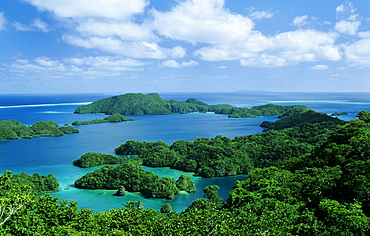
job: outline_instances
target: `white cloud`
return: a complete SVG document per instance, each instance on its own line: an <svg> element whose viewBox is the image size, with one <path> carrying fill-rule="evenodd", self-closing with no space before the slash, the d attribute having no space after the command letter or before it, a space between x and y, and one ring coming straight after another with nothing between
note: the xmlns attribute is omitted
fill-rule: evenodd
<svg viewBox="0 0 370 236"><path fill-rule="evenodd" d="M352 44L346 46L345 49L345 54L347 59L347 63L351 66L368 67L370 66L370 38L364 38Z"/></svg>
<svg viewBox="0 0 370 236"><path fill-rule="evenodd" d="M14 22L13 25L13 27L20 31L36 31L49 32L49 28L47 24L39 19L35 19L32 24L28 25L23 24L18 22Z"/></svg>
<svg viewBox="0 0 370 236"><path fill-rule="evenodd" d="M39 19L35 19L32 25L33 27L42 31L43 32L48 32L49 30L49 28L47 24Z"/></svg>
<svg viewBox="0 0 370 236"><path fill-rule="evenodd" d="M147 25L142 25L136 24L132 22L126 21L104 21L96 19L88 19L86 20L80 20L78 25L76 29L80 34L85 35L95 36L102 37L109 37L116 36L123 40L131 41L144 40L149 40L158 41L158 38Z"/></svg>
<svg viewBox="0 0 370 236"><path fill-rule="evenodd" d="M334 28L337 31L344 34L353 35L357 34L359 26L361 25L358 14L356 14L357 10L352 4L351 2L347 2L344 4L339 5L336 9L337 14L337 18L340 19L335 25Z"/></svg>
<svg viewBox="0 0 370 236"><path fill-rule="evenodd" d="M93 0L95 1L87 0L54 0L50 1L40 0L24 0L39 8L41 10L46 10L52 12L59 17L66 18L98 17L113 19L129 19L135 14L142 13L149 2L146 0L134 0L136 1L128 0Z"/></svg>
<svg viewBox="0 0 370 236"><path fill-rule="evenodd" d="M353 5L351 2L347 2L345 3L344 3L340 5L336 8L336 12L339 13L343 13L348 12L350 14L354 14L357 10Z"/></svg>
<svg viewBox="0 0 370 236"><path fill-rule="evenodd" d="M370 31L365 31L367 32L359 32L358 36L362 38L370 38Z"/></svg>
<svg viewBox="0 0 370 236"><path fill-rule="evenodd" d="M146 65L146 63L136 60L128 58L124 58L117 56L115 57L100 56L96 57L90 57L74 58L70 58L63 60L66 62L73 65L78 66L86 65L91 66L97 67L112 68L117 68L122 67L120 68L135 67L140 67Z"/></svg>
<svg viewBox="0 0 370 236"><path fill-rule="evenodd" d="M342 20L338 22L337 22L335 26L335 30L341 33L350 35L354 35L356 34L361 23L360 21L350 21Z"/></svg>
<svg viewBox="0 0 370 236"><path fill-rule="evenodd" d="M34 62L39 65L45 67L54 67L59 65L60 63L59 61L55 61L51 60L47 57L39 57L35 59L34 58Z"/></svg>
<svg viewBox="0 0 370 236"><path fill-rule="evenodd" d="M62 61L56 60L52 60L47 57L39 57L32 60L22 59L16 59L12 64L5 64L2 66L8 67L10 71L16 74L26 76L33 76L39 78L79 78L83 77L85 78L108 77L120 75L122 72L142 70L144 66L148 65L148 63L139 61L134 59L120 57L120 56L111 57L107 56L100 56L96 57L79 57L67 58Z"/></svg>
<svg viewBox="0 0 370 236"><path fill-rule="evenodd" d="M273 17L274 15L275 14L265 11L255 11L250 14L249 15L250 18L254 20L261 20L265 18L269 19Z"/></svg>
<svg viewBox="0 0 370 236"><path fill-rule="evenodd" d="M335 40L338 35L334 33L325 33L313 30L299 30L295 31L287 32L270 37L266 37L259 33L253 33L248 40L239 44L228 45L219 45L208 47L204 47L195 52L201 59L210 61L229 60L241 60L242 66L267 67L293 65L305 61L311 61L328 60L337 61L341 59L339 47L334 45Z"/></svg>
<svg viewBox="0 0 370 236"><path fill-rule="evenodd" d="M2 12L0 12L0 30L4 30L6 28L5 26L7 23L7 19L6 21L5 14Z"/></svg>
<svg viewBox="0 0 370 236"><path fill-rule="evenodd" d="M69 35L67 35L62 38L70 44L80 47L91 49L97 49L115 54L122 55L129 57L138 58L145 58L160 59L170 57L178 57L183 55L185 50L180 50L181 47L175 47L171 49L162 48L158 44L153 42L137 41L124 41L111 37L91 37L85 38Z"/></svg>
<svg viewBox="0 0 370 236"><path fill-rule="evenodd" d="M293 23L295 26L300 27L301 27L307 24L307 22L308 16L306 15L302 15L304 16L298 16L294 18Z"/></svg>
<svg viewBox="0 0 370 236"><path fill-rule="evenodd" d="M195 61L191 60L187 62L182 62L180 63L174 60L167 60L162 63L163 66L173 68L182 68L186 67L195 66L199 65L199 63Z"/></svg>
<svg viewBox="0 0 370 236"><path fill-rule="evenodd" d="M310 68L310 70L327 70L330 68L326 65L320 64L318 65L316 65Z"/></svg>
<svg viewBox="0 0 370 236"><path fill-rule="evenodd" d="M213 44L240 41L246 40L254 25L252 21L248 18L240 15L230 13L227 9L224 8L224 0L189 0L180 3L168 12L161 12L153 10L154 21L152 25L159 34L172 39L189 42L194 44L199 43L209 43Z"/></svg>

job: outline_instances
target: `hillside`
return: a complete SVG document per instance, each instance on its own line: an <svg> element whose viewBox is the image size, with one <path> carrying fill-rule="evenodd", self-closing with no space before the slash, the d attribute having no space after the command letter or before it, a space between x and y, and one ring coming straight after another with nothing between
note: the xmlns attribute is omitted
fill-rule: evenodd
<svg viewBox="0 0 370 236"><path fill-rule="evenodd" d="M128 93L127 94L106 98L95 101L90 104L77 107L75 113L81 114L96 113L103 113L110 115L117 113L124 115L153 115L179 113L204 112L213 112L217 114L227 114L231 117L238 118L265 116L285 116L305 112L310 109L305 106L296 105L292 106L282 106L270 104L248 108L235 107L228 104L209 105L194 98L190 98L185 101L179 101L171 100L167 101L163 99L156 93L145 94L137 93L138 94Z"/></svg>

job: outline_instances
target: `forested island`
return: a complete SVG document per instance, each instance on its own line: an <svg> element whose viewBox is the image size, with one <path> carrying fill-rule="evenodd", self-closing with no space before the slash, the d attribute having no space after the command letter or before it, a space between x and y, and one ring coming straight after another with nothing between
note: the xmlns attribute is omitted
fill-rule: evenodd
<svg viewBox="0 0 370 236"><path fill-rule="evenodd" d="M210 155L211 162L218 161L222 164L222 158L210 152L217 146L221 148L226 144L224 150L232 149L230 155L235 155L235 150L250 150L249 157L255 167L246 180L236 182L225 202L217 194L218 187L214 185L206 187L203 191L205 199L196 199L184 212L172 212L169 203L164 204L160 212L149 208L145 209L141 201L134 201L126 203L124 208L97 213L85 208L79 208L76 202L59 199L48 194L37 197L23 185L8 180L14 177L9 171L0 176L0 200L2 214L0 216L0 233L4 235L33 235L37 234L54 235L234 235L369 235L370 229L370 112L360 111L357 119L341 124L327 123L301 123L289 128L271 129L261 134L239 137L229 140L220 136L200 142L202 148L209 148L203 155ZM114 167L103 167L102 171L108 172ZM188 155L187 149L179 148L184 155ZM132 154L142 155L133 147ZM177 148L164 149L164 154Z"/></svg>
<svg viewBox="0 0 370 236"><path fill-rule="evenodd" d="M89 173L75 181L75 187L85 189L118 189L116 195L124 195L125 191L134 192L139 192L144 196L150 198L161 198L172 199L182 191L191 192L195 191L195 184L191 177L181 175L178 180L168 177L161 178L151 171L144 171L140 165L143 164L136 160L132 160L128 157L119 157L107 154L97 153L86 153L78 159L73 161L73 164L84 168L88 167L111 164L121 164L117 166L105 166L102 168Z"/></svg>
<svg viewBox="0 0 370 236"><path fill-rule="evenodd" d="M132 121L136 120L133 118L129 118L125 117L118 113L111 115L102 119L95 119L88 121L75 121L71 124L74 125L86 125L90 124L107 123L115 123L127 121Z"/></svg>
<svg viewBox="0 0 370 236"><path fill-rule="evenodd" d="M98 153L94 153L90 152L84 154L77 159L73 161L73 164L79 167L83 168L87 168L97 166L112 164L120 164L128 162L130 160L129 157L120 157L108 154Z"/></svg>
<svg viewBox="0 0 370 236"><path fill-rule="evenodd" d="M79 130L68 125L61 127L56 123L52 121L39 121L30 126L25 125L18 121L14 120L4 120L0 122L0 140L5 139L12 139L33 138L53 136L63 136L64 134L79 133Z"/></svg>
<svg viewBox="0 0 370 236"><path fill-rule="evenodd" d="M98 113L104 113L108 115L118 113L122 115L154 115L163 114L182 113L182 114L194 112L213 112L217 114L228 114L229 117L240 118L266 116L277 116L281 117L298 113L302 113L308 111L308 107L299 105L287 106L282 106L270 104L262 106L257 106L250 108L241 108L226 104L213 105L209 105L194 98L190 98L185 101L177 101L173 100L165 101L156 93L145 94L137 93L138 94L128 93L127 94L101 99L93 102L87 105L83 105L76 108L75 113L81 114Z"/></svg>
<svg viewBox="0 0 370 236"><path fill-rule="evenodd" d="M348 113L346 112L334 112L336 113L332 113L331 116L337 116L348 115Z"/></svg>

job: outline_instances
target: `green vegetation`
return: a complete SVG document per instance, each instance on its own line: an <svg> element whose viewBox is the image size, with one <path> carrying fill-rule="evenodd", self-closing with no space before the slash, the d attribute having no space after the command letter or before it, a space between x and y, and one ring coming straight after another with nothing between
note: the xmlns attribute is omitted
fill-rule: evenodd
<svg viewBox="0 0 370 236"><path fill-rule="evenodd" d="M229 117L239 118L265 116L279 116L281 117L304 112L310 110L305 106L296 105L292 106L282 106L270 104L248 108L238 108L227 104L209 105L194 98L190 98L184 102L172 100L168 101L163 100L157 93L151 93L146 95L138 93L138 94L129 93L123 95L115 96L98 100L90 104L77 107L75 113L83 114L92 113L98 113L113 114L118 113L124 115L142 115L165 114L179 113L202 112L214 112L217 114L230 114Z"/></svg>
<svg viewBox="0 0 370 236"><path fill-rule="evenodd" d="M27 173L23 173L19 174L13 174L11 179L10 180L11 182L16 183L20 185L26 185L30 187L32 193L35 194L39 194L43 192L50 191L55 191L58 189L59 185L58 180L53 176L55 175L50 174L47 176L36 173L32 175L26 174Z"/></svg>
<svg viewBox="0 0 370 236"><path fill-rule="evenodd" d="M265 105L259 106L255 106L249 109L245 108L239 108L239 110L233 111L232 110L231 115L229 115L229 117L238 118L246 118L251 117L249 118L264 116L278 116L279 118L306 112L310 110L308 107L300 105L284 106L277 105L271 104L267 104Z"/></svg>
<svg viewBox="0 0 370 236"><path fill-rule="evenodd" d="M172 212L172 206L168 203L166 203L161 207L160 212L163 213L168 213Z"/></svg>
<svg viewBox="0 0 370 236"><path fill-rule="evenodd" d="M175 169L191 172L203 177L230 176L230 175L249 174L255 167L267 167L293 157L299 156L312 150L313 146L325 141L329 134L330 130L334 129L337 125L344 124L345 122L322 113L318 113L313 111L309 111L305 113L286 116L275 122L268 122L270 131L254 135L236 137L232 139L226 137L218 136L214 138L198 138L191 142L182 140L176 141L171 146L162 141L154 142L141 142L130 140L115 149L116 154L125 155L138 155L132 159L142 162L143 165L154 167L169 167Z"/></svg>
<svg viewBox="0 0 370 236"><path fill-rule="evenodd" d="M102 168L89 173L75 181L75 185L77 188L90 189L119 189L118 193L126 191L135 192L139 192L144 196L150 198L160 198L173 199L175 195L179 194L181 189L190 192L195 191L195 185L190 177L182 176L176 181L175 179L168 177L161 178L152 172L143 170L140 166L131 161L128 161L118 166L105 166ZM123 187L123 190L119 190Z"/></svg>
<svg viewBox="0 0 370 236"><path fill-rule="evenodd" d="M334 118L325 114L326 113L319 113L312 110L308 110L310 111L289 116L285 116L278 120L274 122L271 122L265 121L259 126L266 128L268 128L268 130L278 130L286 128L288 128L304 123L313 123L311 124L318 123L327 122L337 124L344 124L345 122L337 118Z"/></svg>
<svg viewBox="0 0 370 236"><path fill-rule="evenodd" d="M125 196L126 195L126 191L124 187L125 186L122 186L119 188L118 189L114 195L119 196Z"/></svg>
<svg viewBox="0 0 370 236"><path fill-rule="evenodd" d="M5 120L0 122L0 140L5 139L33 138L52 136L61 136L65 134L79 133L79 130L72 127L71 126L59 127L59 125L52 121L39 121L30 126L25 125L15 120Z"/></svg>
<svg viewBox="0 0 370 236"><path fill-rule="evenodd" d="M256 150L249 154L254 162L256 157L265 157L255 162L256 167L246 180L236 182L225 203L218 195L218 186L210 185L203 190L205 199L197 199L182 213L172 212L170 204L164 204L160 211L145 209L141 201L133 201L126 203L124 208L93 214L92 210L79 208L76 202L59 199L48 194L36 197L29 186L12 181L13 176L9 171L0 176L0 235L7 235L337 235L342 236L353 235L366 236L370 233L370 112L360 111L357 119L339 125L334 122L302 123L290 128L266 131L262 134L239 137L223 143L233 143L238 150ZM115 183L126 177L146 182L147 178L154 178L149 172L141 176L139 166L130 162L113 171L115 167L103 167L98 173L97 177L89 180L104 185L107 179ZM273 144L294 143L288 138L294 136L296 141L292 147L298 144L310 147L302 154L296 153L284 158L275 158L282 151L289 154L288 150ZM152 143L137 143L129 150L141 156L142 148L149 146L154 150L167 149L162 142ZM184 141L179 141L178 152L183 154L188 152ZM165 181L149 182L163 189L163 182L178 182L167 177ZM130 173L120 169L134 169L135 177L130 177ZM218 143L225 138L218 135L212 142ZM275 153L264 149L271 145L270 149L277 149ZM117 185L117 190L124 185ZM258 146L266 142L266 146ZM191 160L198 159L194 155Z"/></svg>
<svg viewBox="0 0 370 236"><path fill-rule="evenodd" d="M335 112L337 113L332 113L331 116L337 116L348 115L348 113L346 112Z"/></svg>
<svg viewBox="0 0 370 236"><path fill-rule="evenodd" d="M354 235L365 236L370 234L370 133L369 112L361 112L358 120L354 120L322 132L320 136L312 137L309 142L314 146L302 155L295 155L265 168L255 168L246 180L236 182L226 202L222 202L218 194L218 187L213 185L203 189L206 199L197 199L182 213L173 212L168 204L159 211L144 208L142 202L128 202L123 209L116 209L95 214L90 210L78 207L76 202L61 200L46 194L40 197L34 197L25 186L9 181L10 173L0 176L0 204L2 212L0 219L0 234L5 235L340 235ZM303 123L300 128L302 133L297 140L302 140L316 129L325 129L317 124ZM292 128L268 131L256 137L268 134L278 134L287 129L286 134L299 131ZM246 140L257 136L239 138ZM249 145L248 141L238 148ZM257 148L256 153L265 151ZM320 138L322 141L313 141Z"/></svg>
<svg viewBox="0 0 370 236"><path fill-rule="evenodd" d="M136 120L132 118L127 118L123 116L120 114L117 113L110 116L106 117L103 119L95 119L88 121L75 121L71 124L74 125L86 125L91 124L104 123L108 123L115 122L113 123L119 122L128 121L132 121Z"/></svg>
<svg viewBox="0 0 370 236"><path fill-rule="evenodd" d="M103 165L108 164L118 164L125 163L129 161L129 157L119 157L112 155L99 153L95 153L89 152L90 153L83 154L80 158L73 161L73 164L80 167L85 168Z"/></svg>

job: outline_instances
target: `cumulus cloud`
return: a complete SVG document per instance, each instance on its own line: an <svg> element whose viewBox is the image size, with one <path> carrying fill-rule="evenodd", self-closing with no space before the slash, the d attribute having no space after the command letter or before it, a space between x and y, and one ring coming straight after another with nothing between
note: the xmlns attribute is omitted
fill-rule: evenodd
<svg viewBox="0 0 370 236"><path fill-rule="evenodd" d="M334 29L339 32L344 34L353 35L357 34L359 26L361 25L361 22L358 20L359 18L358 14L356 14L357 10L350 2L347 2L344 4L339 5L336 9L337 14L337 18L340 19L335 25Z"/></svg>
<svg viewBox="0 0 370 236"><path fill-rule="evenodd" d="M186 54L186 50L180 46L178 46L169 49L160 47L157 43L153 42L128 41L124 41L111 37L91 37L83 38L70 35L67 35L63 37L64 40L73 45L89 49L99 49L103 51L135 58L144 58L161 59L170 57L175 58L181 58Z"/></svg>
<svg viewBox="0 0 370 236"><path fill-rule="evenodd" d="M5 26L7 23L7 19L6 21L5 14L2 12L0 12L0 30L4 30L6 28Z"/></svg>
<svg viewBox="0 0 370 236"><path fill-rule="evenodd" d="M316 65L310 68L310 70L327 70L330 68L326 65L320 64L318 65Z"/></svg>
<svg viewBox="0 0 370 236"><path fill-rule="evenodd" d="M337 61L342 59L342 55L346 55L348 63L352 65L363 65L367 63L367 51L360 52L359 46L366 47L367 37L356 42L348 45L337 45L336 41L340 34L357 35L361 23L353 5L347 2L336 7L337 21L333 29L327 32L309 29L281 32L271 35L266 35L254 29L254 20L260 20L266 18L272 18L273 14L266 11L258 11L250 10L249 15L245 16L234 13L225 7L225 0L188 0L176 1L176 5L166 11L161 11L154 9L148 9L149 0L97 0L93 3L89 0L55 0L51 1L39 0L24 0L36 6L41 10L52 12L56 17L64 22L69 21L68 32L63 35L62 39L68 44L88 49L96 49L122 57L154 59L164 59L163 66L178 68L198 65L194 60L179 62L179 60L188 56L194 56L207 61L239 60L241 65L257 67L272 67L292 65L307 61L312 62L323 60L328 61ZM293 24L300 28L308 24L310 20L316 19L307 15L294 17ZM49 27L41 21L35 22L31 26L35 30L48 31ZM85 67L94 65L92 59L78 59ZM32 61L32 65L43 66L39 63L52 63L44 58L40 57L38 61ZM193 44L188 48L192 50L189 54L184 46L175 46L185 42ZM18 30L25 29L30 26L18 24ZM144 15L138 22L136 17L139 13ZM71 64L76 69L80 68L78 64ZM0 28L2 15L0 13ZM362 62L359 58L365 58Z"/></svg>
<svg viewBox="0 0 370 236"><path fill-rule="evenodd" d="M20 31L36 31L49 32L49 26L44 22L39 19L35 19L32 24L28 25L23 24L18 22L14 22L13 25L13 27Z"/></svg>
<svg viewBox="0 0 370 236"><path fill-rule="evenodd" d="M54 0L50 1L40 0L23 0L28 2L42 10L53 12L56 16L64 18L74 18L93 17L97 17L113 19L129 19L135 14L142 13L148 2L147 0L134 0L136 1L128 0L94 0L93 2L90 0Z"/></svg>
<svg viewBox="0 0 370 236"><path fill-rule="evenodd" d="M302 15L304 16L298 16L294 18L293 23L295 26L300 27L301 27L307 24L307 22L308 16L306 15Z"/></svg>
<svg viewBox="0 0 370 236"><path fill-rule="evenodd" d="M161 12L153 10L154 21L152 25L158 33L166 37L195 44L198 43L210 43L212 44L226 42L230 43L236 41L242 41L247 39L254 25L254 23L247 17L240 15L230 13L224 6L224 0L190 0L181 2L168 12Z"/></svg>
<svg viewBox="0 0 370 236"><path fill-rule="evenodd" d="M265 18L269 19L273 17L274 14L266 11L255 11L251 13L250 12L249 17L253 20L261 20Z"/></svg>
<svg viewBox="0 0 370 236"><path fill-rule="evenodd" d="M341 33L350 35L354 35L356 34L361 23L360 21L350 21L342 20L338 22L337 22L335 26L335 30Z"/></svg>
<svg viewBox="0 0 370 236"><path fill-rule="evenodd" d="M368 67L370 66L370 38L363 38L356 42L345 47L345 54L347 59L347 63L351 66Z"/></svg>
<svg viewBox="0 0 370 236"><path fill-rule="evenodd" d="M330 60L337 61L341 59L339 47L334 45L337 34L333 33L325 33L314 30L298 30L296 31L284 32L271 37L267 37L259 33L254 34L248 40L237 45L220 45L209 47L205 47L197 51L196 54L204 60L240 60L242 66L266 67L283 66L297 64L304 61Z"/></svg>
<svg viewBox="0 0 370 236"><path fill-rule="evenodd" d="M117 37L121 40L130 41L147 40L158 41L158 38L148 26L149 25L142 25L136 24L132 22L126 21L123 22L119 21L104 21L97 19L88 19L86 20L80 20L77 27L76 26L76 31L83 35L87 36L86 35L102 37Z"/></svg>
<svg viewBox="0 0 370 236"><path fill-rule="evenodd" d="M191 60L186 62L182 62L180 63L174 60L167 60L162 63L163 66L173 68L182 68L186 67L195 66L199 65L199 63L195 61Z"/></svg>

